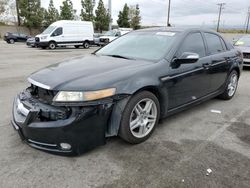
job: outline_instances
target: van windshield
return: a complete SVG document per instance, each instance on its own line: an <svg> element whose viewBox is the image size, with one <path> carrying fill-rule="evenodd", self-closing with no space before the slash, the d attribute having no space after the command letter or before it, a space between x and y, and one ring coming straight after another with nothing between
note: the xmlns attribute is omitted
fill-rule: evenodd
<svg viewBox="0 0 250 188"><path fill-rule="evenodd" d="M177 35L178 35L177 32L145 32L141 31L143 32L132 32L119 38L112 42L107 45L96 52L96 55L100 56L104 56L121 57L129 59L139 59L153 61L157 61L164 57L171 47Z"/></svg>
<svg viewBox="0 0 250 188"><path fill-rule="evenodd" d="M42 34L49 34L57 27L55 26L49 26L48 28L44 30Z"/></svg>

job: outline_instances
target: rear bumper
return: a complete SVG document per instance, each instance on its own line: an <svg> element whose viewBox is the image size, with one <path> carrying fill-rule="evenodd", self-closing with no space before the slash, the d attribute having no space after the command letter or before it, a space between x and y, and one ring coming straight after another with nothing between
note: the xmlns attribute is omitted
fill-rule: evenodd
<svg viewBox="0 0 250 188"><path fill-rule="evenodd" d="M36 46L36 43L34 42L26 42L26 45L29 46Z"/></svg>
<svg viewBox="0 0 250 188"><path fill-rule="evenodd" d="M97 146L103 145L106 143L105 134L109 118L113 104L106 105L105 107L99 105L95 106L79 108L77 107L72 108L71 113L67 118L55 120L42 120L39 118L43 112L47 107L47 113L55 113L57 108L53 107L49 110L49 106L42 108L38 101L29 99L26 94L24 98L23 95L18 95L15 99L13 105L13 118L11 122L13 127L18 133L22 140L23 140L31 147L53 153L68 155L74 155L86 152ZM62 142L70 145L71 147L67 149L61 147Z"/></svg>

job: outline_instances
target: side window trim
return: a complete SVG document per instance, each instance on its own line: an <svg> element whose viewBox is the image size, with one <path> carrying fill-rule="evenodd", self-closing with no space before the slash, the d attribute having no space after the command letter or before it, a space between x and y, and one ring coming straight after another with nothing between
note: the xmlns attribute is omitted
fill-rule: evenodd
<svg viewBox="0 0 250 188"><path fill-rule="evenodd" d="M207 53L206 42L204 38L203 33L200 31L193 31L189 32L184 38L183 40L184 42L187 38L187 37L193 34L197 34L196 33L200 34L203 42L203 44L205 51L205 56L201 57L202 58L206 57L207 55L208 57ZM181 55L180 53L179 55L179 52L183 43L181 43L178 47L178 49L175 54L174 57L178 57L176 56Z"/></svg>
<svg viewBox="0 0 250 188"><path fill-rule="evenodd" d="M222 47L226 49L223 50L228 51L229 50L223 38L221 37L219 37L222 44Z"/></svg>
<svg viewBox="0 0 250 188"><path fill-rule="evenodd" d="M221 47L225 50L223 51L223 52L227 51L227 47L226 45L226 49L224 49L224 48L221 42L222 37L217 34L212 32L207 31L202 33L204 34L204 39L206 42L208 54L208 56L214 55L219 53L211 53L209 50L208 43L207 42L207 38L205 36L206 33L211 34L217 36L220 40ZM225 43L225 42L223 39L224 43Z"/></svg>

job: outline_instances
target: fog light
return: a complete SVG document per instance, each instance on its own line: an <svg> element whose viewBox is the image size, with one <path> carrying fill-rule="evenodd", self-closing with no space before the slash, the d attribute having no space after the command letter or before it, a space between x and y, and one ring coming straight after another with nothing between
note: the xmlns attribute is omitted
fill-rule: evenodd
<svg viewBox="0 0 250 188"><path fill-rule="evenodd" d="M64 150L70 150L71 149L71 145L67 143L60 143L60 147Z"/></svg>

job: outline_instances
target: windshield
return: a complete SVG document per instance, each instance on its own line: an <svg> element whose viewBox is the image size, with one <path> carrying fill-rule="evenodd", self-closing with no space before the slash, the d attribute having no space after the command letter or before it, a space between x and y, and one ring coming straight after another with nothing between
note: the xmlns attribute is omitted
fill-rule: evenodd
<svg viewBox="0 0 250 188"><path fill-rule="evenodd" d="M250 47L250 36L246 36L241 38L235 43L235 46L245 46Z"/></svg>
<svg viewBox="0 0 250 188"><path fill-rule="evenodd" d="M161 59L166 54L173 43L177 33L173 32L146 32L140 31L142 32L133 32L123 36L117 39L101 49L97 52L96 51L96 55L101 55L117 57L122 57L130 59L140 59L152 61L156 61Z"/></svg>
<svg viewBox="0 0 250 188"><path fill-rule="evenodd" d="M49 26L48 28L44 30L42 34L49 34L57 27L55 26Z"/></svg>
<svg viewBox="0 0 250 188"><path fill-rule="evenodd" d="M114 31L109 31L105 33L104 36L115 36L116 32Z"/></svg>

